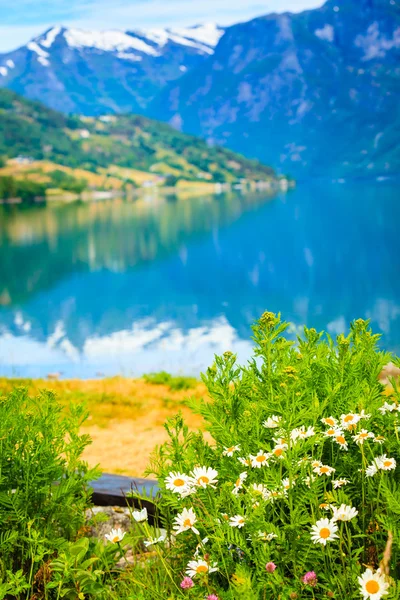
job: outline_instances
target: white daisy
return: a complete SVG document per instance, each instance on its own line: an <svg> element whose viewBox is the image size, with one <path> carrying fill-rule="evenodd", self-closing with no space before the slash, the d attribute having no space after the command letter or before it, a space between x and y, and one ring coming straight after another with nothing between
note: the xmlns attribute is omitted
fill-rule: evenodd
<svg viewBox="0 0 400 600"><path fill-rule="evenodd" d="M354 518L359 512L353 507L343 504L339 508L335 507L332 507L333 513L332 519L335 521L348 521Z"/></svg>
<svg viewBox="0 0 400 600"><path fill-rule="evenodd" d="M330 428L324 432L324 436L327 437L335 437L339 435L343 435L343 431L341 429L334 427L332 427Z"/></svg>
<svg viewBox="0 0 400 600"><path fill-rule="evenodd" d="M190 478L186 475L179 472L170 472L168 476L165 480L166 488L172 492L182 494L185 488L189 487L190 482Z"/></svg>
<svg viewBox="0 0 400 600"><path fill-rule="evenodd" d="M197 575L203 575L207 573L211 573L219 570L218 569L215 563L212 567L204 560L200 559L198 560L193 560L189 562L187 566L186 573L189 577L194 577Z"/></svg>
<svg viewBox="0 0 400 600"><path fill-rule="evenodd" d="M359 433L353 436L353 439L358 445L362 445L367 439L374 439L375 435L371 432L367 431L369 430L362 429Z"/></svg>
<svg viewBox="0 0 400 600"><path fill-rule="evenodd" d="M282 485L285 490L291 489L289 488L295 486L295 481L292 479L291 483L289 478L284 478L282 481Z"/></svg>
<svg viewBox="0 0 400 600"><path fill-rule="evenodd" d="M383 436L375 436L374 440L373 440L374 442L379 444L382 445L384 443L385 439Z"/></svg>
<svg viewBox="0 0 400 600"><path fill-rule="evenodd" d="M162 542L165 541L166 537L165 535L162 535L157 538L149 538L148 540L144 540L143 543L146 547L152 546Z"/></svg>
<svg viewBox="0 0 400 600"><path fill-rule="evenodd" d="M230 518L229 523L229 524L231 527L235 527L242 528L243 527L245 523L245 519L243 516L237 515L235 516Z"/></svg>
<svg viewBox="0 0 400 600"><path fill-rule="evenodd" d="M397 410L397 406L395 403L391 404L386 401L378 410L384 415L385 414L388 412L392 412L396 410Z"/></svg>
<svg viewBox="0 0 400 600"><path fill-rule="evenodd" d="M262 484L254 484L256 483L252 484L252 490L255 495L259 495L264 499L262 500L267 500L269 499L269 495L270 493L266 486Z"/></svg>
<svg viewBox="0 0 400 600"><path fill-rule="evenodd" d="M396 460L393 458L388 458L385 454L380 456L375 459L377 465L379 469L384 470L392 470L396 468Z"/></svg>
<svg viewBox="0 0 400 600"><path fill-rule="evenodd" d="M341 479L332 480L332 482L334 489L340 488L345 485L346 485L351 482L348 479L344 478L339 478Z"/></svg>
<svg viewBox="0 0 400 600"><path fill-rule="evenodd" d="M194 526L197 520L197 517L192 507L188 509L184 508L182 512L175 517L174 522L175 520L174 530L176 531L176 535L190 529L197 535L199 535L199 531Z"/></svg>
<svg viewBox="0 0 400 600"><path fill-rule="evenodd" d="M353 413L349 413L347 414L342 414L340 418L341 424L342 427L349 430L354 428L360 420L361 416L357 414Z"/></svg>
<svg viewBox="0 0 400 600"><path fill-rule="evenodd" d="M251 466L254 468L260 468L263 466L267 466L269 465L268 460L269 459L271 455L261 450L260 449L258 453L256 456L250 455L251 462Z"/></svg>
<svg viewBox="0 0 400 600"><path fill-rule="evenodd" d="M338 527L334 521L327 518L318 520L315 525L312 526L311 538L315 544L320 543L326 545L327 542L339 537L336 533L338 529Z"/></svg>
<svg viewBox="0 0 400 600"><path fill-rule="evenodd" d="M272 533L268 533L261 531L259 531L258 534L258 539L262 540L263 541L271 541L279 536L276 535L278 534Z"/></svg>
<svg viewBox="0 0 400 600"><path fill-rule="evenodd" d="M234 488L232 492L233 494L237 495L240 489L242 489L243 483L245 479L246 479L248 475L247 472L242 472L239 476L234 485Z"/></svg>
<svg viewBox="0 0 400 600"><path fill-rule="evenodd" d="M368 567L362 576L358 577L358 581L360 585L360 592L364 599L365 600L380 600L383 596L388 594L389 583L385 579L379 570L375 573Z"/></svg>
<svg viewBox="0 0 400 600"><path fill-rule="evenodd" d="M221 453L225 456L232 457L234 453L235 452L240 451L240 447L239 445L235 445L227 448L225 447L223 452Z"/></svg>
<svg viewBox="0 0 400 600"><path fill-rule="evenodd" d="M336 471L336 469L327 465L322 465L313 469L313 472L321 476L323 475L330 476Z"/></svg>
<svg viewBox="0 0 400 600"><path fill-rule="evenodd" d="M238 457L238 461L245 466L250 467L252 466L252 463L251 458Z"/></svg>
<svg viewBox="0 0 400 600"><path fill-rule="evenodd" d="M326 425L336 428L337 426L337 419L333 418L335 417L329 416L331 417L326 417L321 419L321 422Z"/></svg>
<svg viewBox="0 0 400 600"><path fill-rule="evenodd" d="M378 471L378 467L375 461L374 461L366 468L365 475L367 477L371 477L375 475Z"/></svg>
<svg viewBox="0 0 400 600"><path fill-rule="evenodd" d="M280 459L282 459L284 456L284 452L287 448L287 444L277 444L272 450L272 455Z"/></svg>
<svg viewBox="0 0 400 600"><path fill-rule="evenodd" d="M123 532L121 528L114 529L113 527L110 532L109 534L105 534L105 538L109 541L113 543L117 543L121 542L124 537L126 533L127 532Z"/></svg>
<svg viewBox="0 0 400 600"><path fill-rule="evenodd" d="M284 437L272 437L273 440L276 445L287 445L287 439Z"/></svg>
<svg viewBox="0 0 400 600"><path fill-rule="evenodd" d="M263 426L266 428L276 428L279 426L281 419L281 417L276 415L273 415L263 422Z"/></svg>
<svg viewBox="0 0 400 600"><path fill-rule="evenodd" d="M337 435L333 438L336 443L343 449L346 450L348 449L348 445L344 435L340 434L338 435Z"/></svg>
<svg viewBox="0 0 400 600"><path fill-rule="evenodd" d="M148 517L147 510L148 509L144 508L143 509L139 511L137 510L133 511L132 514L133 517L136 522L141 522L146 521Z"/></svg>
<svg viewBox="0 0 400 600"><path fill-rule="evenodd" d="M314 469L320 467L324 466L322 462L317 460L313 460L311 463L312 468Z"/></svg>
<svg viewBox="0 0 400 600"><path fill-rule="evenodd" d="M360 419L369 419L371 416L371 414L366 414L364 409L362 409L359 415L360 417Z"/></svg>
<svg viewBox="0 0 400 600"><path fill-rule="evenodd" d="M210 467L195 467L191 474L191 482L194 486L205 488L208 486L215 488L215 484L219 481L215 478L218 476L218 472L214 469Z"/></svg>
<svg viewBox="0 0 400 600"><path fill-rule="evenodd" d="M290 434L291 440L295 442L299 439L305 439L314 436L315 434L314 428L310 426L306 428L304 427L306 426L301 426L301 427L293 429Z"/></svg>
<svg viewBox="0 0 400 600"><path fill-rule="evenodd" d="M310 488L312 483L315 481L315 477L313 476L307 476L303 478L303 481L306 486Z"/></svg>

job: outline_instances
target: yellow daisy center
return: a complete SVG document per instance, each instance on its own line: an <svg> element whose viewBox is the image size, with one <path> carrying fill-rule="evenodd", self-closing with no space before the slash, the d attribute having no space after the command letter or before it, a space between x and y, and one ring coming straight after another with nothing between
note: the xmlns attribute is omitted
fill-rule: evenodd
<svg viewBox="0 0 400 600"><path fill-rule="evenodd" d="M325 539L329 538L331 531L330 533L330 529L325 527L326 528L321 528L319 534L321 538Z"/></svg>
<svg viewBox="0 0 400 600"><path fill-rule="evenodd" d="M199 573L206 573L208 571L208 567L205 565L198 565L196 568L196 572Z"/></svg>
<svg viewBox="0 0 400 600"><path fill-rule="evenodd" d="M282 455L283 451L282 449L278 448L279 449L275 449L274 452L275 456L279 456L278 457Z"/></svg>
<svg viewBox="0 0 400 600"><path fill-rule="evenodd" d="M241 485L241 480L240 478L236 480L235 486L238 487Z"/></svg>
<svg viewBox="0 0 400 600"><path fill-rule="evenodd" d="M375 580L368 580L365 586L366 591L370 594L376 594L380 589L379 583Z"/></svg>
<svg viewBox="0 0 400 600"><path fill-rule="evenodd" d="M336 441L340 444L345 444L346 442L346 441L344 437L339 435L339 436L336 437Z"/></svg>
<svg viewBox="0 0 400 600"><path fill-rule="evenodd" d="M359 436L361 439L367 438L368 437L368 433L360 433Z"/></svg>
<svg viewBox="0 0 400 600"><path fill-rule="evenodd" d="M261 455L256 457L256 461L260 463L264 462L266 460L266 456L265 455Z"/></svg>
<svg viewBox="0 0 400 600"><path fill-rule="evenodd" d="M192 524L190 519L188 517L186 520L185 518L184 524L183 522L184 527L191 527Z"/></svg>
<svg viewBox="0 0 400 600"><path fill-rule="evenodd" d="M118 543L116 542L120 541L119 536L116 536L112 539L113 543Z"/></svg>
<svg viewBox="0 0 400 600"><path fill-rule="evenodd" d="M329 472L329 468L325 466L324 466L320 468L320 472L324 474Z"/></svg>
<svg viewBox="0 0 400 600"><path fill-rule="evenodd" d="M326 418L325 421L326 424L331 425L333 426L335 423L333 419L331 418Z"/></svg>
<svg viewBox="0 0 400 600"><path fill-rule="evenodd" d="M239 519L238 522L239 524L243 524L245 522L243 518Z"/></svg>
<svg viewBox="0 0 400 600"><path fill-rule="evenodd" d="M185 483L183 479L178 478L176 479L175 479L173 483L175 485L173 486L179 487L183 486Z"/></svg>
<svg viewBox="0 0 400 600"><path fill-rule="evenodd" d="M344 418L344 422L348 423L352 422L354 418L353 415L348 415Z"/></svg>
<svg viewBox="0 0 400 600"><path fill-rule="evenodd" d="M334 435L335 431L334 429L329 429L327 432L328 435Z"/></svg>
<svg viewBox="0 0 400 600"><path fill-rule="evenodd" d="M202 476L197 479L199 480L197 480L199 484L203 483L205 484L209 483L209 478L206 476Z"/></svg>
<svg viewBox="0 0 400 600"><path fill-rule="evenodd" d="M228 448L226 452L229 453L233 452L234 451L234 447L229 447L231 448Z"/></svg>
<svg viewBox="0 0 400 600"><path fill-rule="evenodd" d="M385 460L387 461L383 461L385 462L383 463L385 467L390 467L392 465L392 461L388 460Z"/></svg>

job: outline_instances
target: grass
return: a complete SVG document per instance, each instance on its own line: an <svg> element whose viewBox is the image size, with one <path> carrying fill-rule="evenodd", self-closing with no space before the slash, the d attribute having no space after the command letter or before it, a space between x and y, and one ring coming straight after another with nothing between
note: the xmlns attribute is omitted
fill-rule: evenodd
<svg viewBox="0 0 400 600"><path fill-rule="evenodd" d="M155 447L166 441L168 437L164 428L165 421L179 410L190 429L202 428L203 424L202 418L194 414L187 405L188 397L201 398L207 394L204 385L194 378L175 376L163 372L147 375L139 379L116 377L92 380L0 379L0 396L6 394L16 387L26 387L30 394L38 395L40 390L47 389L55 392L63 405L85 403L90 413L89 420L82 429L82 433L88 433L94 442L85 449L84 457L91 466L99 464L104 471L136 476L142 476L148 461L148 456Z"/></svg>

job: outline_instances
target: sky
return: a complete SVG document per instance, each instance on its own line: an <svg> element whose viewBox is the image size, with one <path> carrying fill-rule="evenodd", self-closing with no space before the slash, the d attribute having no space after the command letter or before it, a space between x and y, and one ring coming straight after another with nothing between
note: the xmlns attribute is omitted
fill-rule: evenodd
<svg viewBox="0 0 400 600"><path fill-rule="evenodd" d="M287 11L298 12L302 10L322 6L324 0L13 0L0 0L0 52L6 52L21 46L53 25L61 25L86 29L130 29L156 27L186 26L207 22L215 22L221 25L228 25L272 12L280 12Z"/></svg>

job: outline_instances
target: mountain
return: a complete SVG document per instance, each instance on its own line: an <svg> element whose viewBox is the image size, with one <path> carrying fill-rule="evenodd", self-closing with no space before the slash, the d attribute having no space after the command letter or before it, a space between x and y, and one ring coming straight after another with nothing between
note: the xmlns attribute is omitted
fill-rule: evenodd
<svg viewBox="0 0 400 600"><path fill-rule="evenodd" d="M330 0L321 8L300 13L271 14L228 28L211 56L178 80L169 84L153 102L149 112L152 116L168 121L181 130L204 137L210 143L225 145L250 157L255 157L298 177L327 175L333 177L390 175L400 171L400 4L394 0Z"/></svg>
<svg viewBox="0 0 400 600"><path fill-rule="evenodd" d="M69 189L75 191L89 187L105 189L138 187L144 184L159 185L173 185L184 182L203 186L218 183L236 183L242 180L276 182L277 177L271 168L219 147L209 147L204 140L182 133L168 125L137 115L107 115L99 117L68 116L48 108L39 103L25 99L6 89L0 89L0 156L6 157L0 170L0 181L10 176L19 180L28 180L49 188ZM12 197L11 192L5 197Z"/></svg>
<svg viewBox="0 0 400 600"><path fill-rule="evenodd" d="M87 115L99 115L109 112L143 112L149 103L164 86L200 64L213 53L215 47L224 30L213 24L206 24L188 28L138 30L125 32L112 30L99 32L59 27L52 28L15 51L0 55L0 86L5 86L29 98L40 100L52 108L68 113L79 113Z"/></svg>

